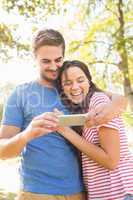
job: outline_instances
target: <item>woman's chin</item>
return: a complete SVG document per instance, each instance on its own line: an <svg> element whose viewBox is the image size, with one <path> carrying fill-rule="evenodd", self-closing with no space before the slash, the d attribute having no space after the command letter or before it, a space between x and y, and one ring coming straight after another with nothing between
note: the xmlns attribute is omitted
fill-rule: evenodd
<svg viewBox="0 0 133 200"><path fill-rule="evenodd" d="M72 103L75 104L80 104L84 101L82 100L77 100L71 99Z"/></svg>

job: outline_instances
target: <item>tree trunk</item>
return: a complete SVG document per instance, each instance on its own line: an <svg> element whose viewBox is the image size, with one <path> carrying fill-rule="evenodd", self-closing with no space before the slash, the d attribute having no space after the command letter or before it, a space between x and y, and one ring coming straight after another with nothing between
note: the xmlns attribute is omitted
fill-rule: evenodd
<svg viewBox="0 0 133 200"><path fill-rule="evenodd" d="M130 107L133 112L133 91L131 87L131 84L129 76L128 61L128 56L126 48L125 40L124 29L125 21L124 23L123 9L122 11L123 4L123 0L118 0L118 6L117 4L118 8L119 22L120 27L119 25L119 30L117 40L117 49L119 53L121 59L120 68L123 74L123 78L124 92L127 97L128 98Z"/></svg>

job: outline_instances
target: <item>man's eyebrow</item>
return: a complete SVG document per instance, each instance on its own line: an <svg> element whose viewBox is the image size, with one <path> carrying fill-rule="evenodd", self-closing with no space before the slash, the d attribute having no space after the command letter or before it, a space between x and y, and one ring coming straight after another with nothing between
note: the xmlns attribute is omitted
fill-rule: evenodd
<svg viewBox="0 0 133 200"><path fill-rule="evenodd" d="M54 60L59 60L63 58L63 56L61 56L57 58Z"/></svg>
<svg viewBox="0 0 133 200"><path fill-rule="evenodd" d="M40 60L45 61L50 61L50 59L43 58Z"/></svg>
<svg viewBox="0 0 133 200"><path fill-rule="evenodd" d="M52 60L45 58L40 59L43 61L50 61ZM58 60L62 59L64 57L62 56L61 56L57 58L56 57L55 61Z"/></svg>

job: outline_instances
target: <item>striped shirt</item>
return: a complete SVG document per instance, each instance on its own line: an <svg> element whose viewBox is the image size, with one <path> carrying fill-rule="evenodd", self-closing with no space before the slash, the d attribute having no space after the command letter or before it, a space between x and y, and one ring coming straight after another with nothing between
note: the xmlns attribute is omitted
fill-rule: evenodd
<svg viewBox="0 0 133 200"><path fill-rule="evenodd" d="M83 176L86 189L88 192L88 200L123 200L125 195L128 194L133 194L133 157L131 153L129 152L128 147L127 136L126 138L125 129L122 120L120 117L112 119L113 120L109 122L100 126L99 126L91 128L84 128L83 135L84 138L89 142L99 146L100 145L98 135L98 131L99 127L103 126L115 129L117 129L119 134L120 134L120 160L118 166L113 170L109 170L100 165L94 161L84 154L82 152L82 154ZM103 93L100 92L96 92L92 97L90 101L89 111L96 108L99 105L104 103L106 104L110 101L108 97Z"/></svg>

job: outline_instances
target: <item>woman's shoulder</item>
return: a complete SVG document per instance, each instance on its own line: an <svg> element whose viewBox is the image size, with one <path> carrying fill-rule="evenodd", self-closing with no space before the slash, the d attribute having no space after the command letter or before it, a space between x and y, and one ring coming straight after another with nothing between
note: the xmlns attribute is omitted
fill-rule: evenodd
<svg viewBox="0 0 133 200"><path fill-rule="evenodd" d="M96 92L92 95L90 103L94 105L101 104L102 103L106 104L110 102L111 101L107 95L103 92Z"/></svg>

